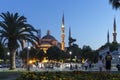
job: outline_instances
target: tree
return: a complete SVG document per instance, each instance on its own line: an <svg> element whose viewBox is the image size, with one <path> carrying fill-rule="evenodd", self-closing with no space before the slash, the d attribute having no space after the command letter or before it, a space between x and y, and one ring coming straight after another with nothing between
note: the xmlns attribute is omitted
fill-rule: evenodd
<svg viewBox="0 0 120 80"><path fill-rule="evenodd" d="M39 49L37 50L36 48L37 52L36 55L36 59L39 59L41 62L45 56L45 54L43 50Z"/></svg>
<svg viewBox="0 0 120 80"><path fill-rule="evenodd" d="M75 55L77 59L80 59L81 57L81 50L77 44L73 44L72 46L68 47L67 52L68 54L71 50L71 53L72 51L71 58L75 58ZM69 53L69 55L70 55L70 54Z"/></svg>
<svg viewBox="0 0 120 80"><path fill-rule="evenodd" d="M110 4L112 4L113 8L117 9L120 8L120 0L109 0Z"/></svg>
<svg viewBox="0 0 120 80"><path fill-rule="evenodd" d="M15 63L16 59L15 61L16 57L16 53L17 49L22 42L23 40L27 40L27 41L32 43L33 45L35 40L36 41L39 39L33 34L37 32L36 28L35 30L34 27L29 24L25 23L27 22L25 17L23 16L19 16L18 13L12 14L14 13L7 12L5 13L1 13L0 17L4 20L0 21L0 36L4 42L6 42L8 46L10 53L10 62L11 66L10 64L10 69L12 69L12 70L16 68L16 63L15 65L16 61Z"/></svg>
<svg viewBox="0 0 120 80"><path fill-rule="evenodd" d="M39 48L39 50L35 48L31 47L29 51L29 59L34 59L42 61L44 56L44 54L43 50L40 50ZM27 53L28 49L26 48L25 48L20 52L20 56L24 62L24 63L28 62L26 61L27 59Z"/></svg>
<svg viewBox="0 0 120 80"><path fill-rule="evenodd" d="M47 52L47 56L49 60L60 60L60 56L62 52L57 46L53 46L49 48L48 48Z"/></svg>
<svg viewBox="0 0 120 80"><path fill-rule="evenodd" d="M92 50L90 46L84 45L82 49L82 54L81 55L83 59L84 57L85 61L87 59L92 62L97 62L98 56L98 51Z"/></svg>
<svg viewBox="0 0 120 80"><path fill-rule="evenodd" d="M5 48L1 42L0 43L0 59L4 59L5 53Z"/></svg>

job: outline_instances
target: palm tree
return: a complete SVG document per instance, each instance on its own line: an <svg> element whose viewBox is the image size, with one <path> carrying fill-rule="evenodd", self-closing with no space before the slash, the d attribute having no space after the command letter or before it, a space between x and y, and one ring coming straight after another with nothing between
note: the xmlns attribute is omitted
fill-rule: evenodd
<svg viewBox="0 0 120 80"><path fill-rule="evenodd" d="M120 0L110 0L108 1L112 4L113 8L117 9L120 8Z"/></svg>
<svg viewBox="0 0 120 80"><path fill-rule="evenodd" d="M13 14L13 13L8 12L6 13L1 13L0 17L4 20L2 21L0 21L0 36L5 44L6 43L7 43L10 53L10 62L11 66L10 64L10 69L12 69L12 70L16 68L16 63L15 65L16 61L15 63L16 59L15 61L16 57L16 53L17 49L21 43L22 46L23 39L24 40L28 40L26 41L33 43L34 45L34 41L36 41L39 39L33 34L37 32L38 31L31 26L31 25L26 23L26 18L23 16L19 16L18 13Z"/></svg>

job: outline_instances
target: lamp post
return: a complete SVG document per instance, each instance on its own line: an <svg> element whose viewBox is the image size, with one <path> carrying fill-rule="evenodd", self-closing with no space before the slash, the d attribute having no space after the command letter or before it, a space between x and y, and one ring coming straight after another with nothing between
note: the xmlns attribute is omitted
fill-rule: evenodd
<svg viewBox="0 0 120 80"><path fill-rule="evenodd" d="M8 59L9 59L10 53L11 52L7 52Z"/></svg>
<svg viewBox="0 0 120 80"><path fill-rule="evenodd" d="M10 52L8 52L7 54L9 57L10 53Z"/></svg>
<svg viewBox="0 0 120 80"><path fill-rule="evenodd" d="M69 52L70 56L70 63L72 61L71 57L72 53L71 51Z"/></svg>
<svg viewBox="0 0 120 80"><path fill-rule="evenodd" d="M119 58L119 64L120 62L120 55L118 56Z"/></svg>
<svg viewBox="0 0 120 80"><path fill-rule="evenodd" d="M71 58L72 52L72 51L69 52L70 56L70 70L72 70L72 66L71 61L72 63L72 56Z"/></svg>
<svg viewBox="0 0 120 80"><path fill-rule="evenodd" d="M31 70L30 69L29 64L29 54L30 46L28 46L27 51L27 71Z"/></svg>

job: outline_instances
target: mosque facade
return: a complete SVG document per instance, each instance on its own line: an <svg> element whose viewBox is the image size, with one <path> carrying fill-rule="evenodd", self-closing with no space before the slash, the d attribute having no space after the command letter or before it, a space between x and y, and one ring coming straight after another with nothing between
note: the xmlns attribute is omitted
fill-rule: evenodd
<svg viewBox="0 0 120 80"><path fill-rule="evenodd" d="M65 34L63 33L65 33L64 20L64 16L63 14L62 20L61 33L61 42L58 41L55 37L51 35L50 30L47 31L46 35L41 38L40 39L41 31L40 30L38 31L39 43L40 44L36 43L37 44L37 48L38 47L41 49L46 53L46 52L48 49L49 48L53 46L57 46L59 48L63 51L65 50L65 41L64 43L65 38Z"/></svg>

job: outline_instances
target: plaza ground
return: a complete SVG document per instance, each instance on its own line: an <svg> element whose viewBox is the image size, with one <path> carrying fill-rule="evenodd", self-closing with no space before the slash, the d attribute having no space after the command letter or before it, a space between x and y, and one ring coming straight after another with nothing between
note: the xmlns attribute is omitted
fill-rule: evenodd
<svg viewBox="0 0 120 80"><path fill-rule="evenodd" d="M90 70L88 67L88 70L85 70L84 67L78 67L78 69L75 69L74 66L72 70L69 68L71 67L65 67L63 64L63 66L56 68L58 67L53 67L52 69L50 68L44 68L34 67L30 68L30 71L33 72L42 72L49 71L47 72L51 71L55 72L58 71L78 71L91 72L99 72L99 70L97 66L96 67L92 67ZM27 69L25 68L16 68L16 70L12 71L8 69L10 68L0 68L0 80L14 80L22 74L22 73L27 71ZM111 73L115 74L113 73L117 74L115 73L120 74L120 71L119 73L116 67L112 67L111 69ZM106 71L104 67L103 71L105 72Z"/></svg>

